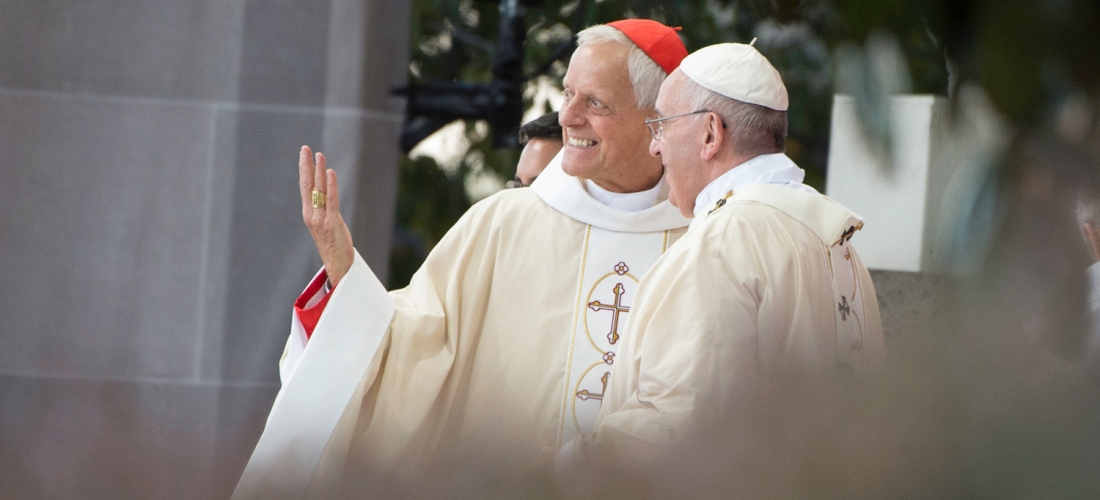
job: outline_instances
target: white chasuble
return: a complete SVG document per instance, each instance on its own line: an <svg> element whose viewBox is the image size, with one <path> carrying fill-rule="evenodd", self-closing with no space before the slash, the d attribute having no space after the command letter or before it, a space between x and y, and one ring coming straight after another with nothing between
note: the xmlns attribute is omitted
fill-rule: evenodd
<svg viewBox="0 0 1100 500"><path fill-rule="evenodd" d="M612 208L589 196L581 180L562 173L559 154L529 189L504 190L474 205L433 249L406 288L386 293L360 257L334 290L308 342L295 328L282 363L283 384L265 429L234 494L234 498L446 497L479 489L494 497L527 497L532 472L548 468L546 454L566 437L592 427L611 368L618 366L617 352L624 339L624 325L632 310L635 290L644 273L686 230L688 221L657 192L652 207L633 212Z"/></svg>
<svg viewBox="0 0 1100 500"><path fill-rule="evenodd" d="M631 306L631 314L593 432L585 433L562 447L557 465L562 484L591 484L592 478L579 481L598 463L630 464L654 455L654 447L683 443L685 439L707 439L706 435L695 435L698 422L742 412L757 394L766 393L782 378L797 376L816 380L877 372L886 362L877 300L870 275L850 243L861 224L858 216L819 193L778 185L754 184L724 190L691 225L691 229L655 263L642 280Z"/></svg>
<svg viewBox="0 0 1100 500"><path fill-rule="evenodd" d="M882 332L875 292L866 270L849 241L864 227L862 219L834 201L817 193L794 192L774 185L754 185L740 190L729 198L729 203L756 203L775 208L802 223L820 238L828 263L828 275L831 286L834 306L832 312L835 325L836 352L836 364L839 374L864 373L867 369L880 367L884 361ZM864 347L870 340L869 353L864 353ZM870 297L866 297L865 287L869 288Z"/></svg>

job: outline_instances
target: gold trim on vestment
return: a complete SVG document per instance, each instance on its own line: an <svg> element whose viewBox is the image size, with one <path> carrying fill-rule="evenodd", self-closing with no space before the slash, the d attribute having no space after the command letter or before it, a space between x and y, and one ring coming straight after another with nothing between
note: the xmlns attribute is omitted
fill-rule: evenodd
<svg viewBox="0 0 1100 500"><path fill-rule="evenodd" d="M852 268L854 285L856 289L854 293L858 293L864 310L866 310L866 301L862 285L862 280L855 265L854 259L848 258L849 264ZM866 346L866 333L863 322L861 320L858 315L855 315L859 329L860 335L861 348L859 352L862 361L864 357L864 353ZM850 247L846 251L851 251Z"/></svg>
<svg viewBox="0 0 1100 500"><path fill-rule="evenodd" d="M851 276L853 288L852 293L852 304L855 306L857 294L861 305L865 302L861 290L860 278L854 264L851 259L851 252L850 245L844 247L845 253L845 260L848 266L848 270ZM862 354L865 338L863 324L859 314L855 310L847 312L855 319L860 336L859 340L860 344L859 352L862 360ZM849 338L849 350L853 347Z"/></svg>
<svg viewBox="0 0 1100 500"><path fill-rule="evenodd" d="M565 373L564 393L560 414L559 428L556 439L558 449L563 445L562 440L569 402L571 401L570 382L576 335L576 326L579 319L578 315L584 312L580 307L583 289L586 261L592 226L587 224L580 261L577 292L571 326L570 343L567 355L567 363Z"/></svg>
<svg viewBox="0 0 1100 500"><path fill-rule="evenodd" d="M826 246L824 242L819 242L824 251L823 255L829 270L830 287L833 296L830 302L833 305L829 308L832 310L835 305L835 300L839 292L836 276L836 271L833 265L831 252L833 248ZM834 334L835 354L838 364L843 356L840 345L839 338L842 334L840 326L835 320L836 311L831 311L834 315L834 325L835 323Z"/></svg>

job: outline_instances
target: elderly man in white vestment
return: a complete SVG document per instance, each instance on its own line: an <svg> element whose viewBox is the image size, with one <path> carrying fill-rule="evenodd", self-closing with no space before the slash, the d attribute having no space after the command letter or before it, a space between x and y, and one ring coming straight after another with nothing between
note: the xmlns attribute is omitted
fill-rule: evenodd
<svg viewBox="0 0 1100 500"><path fill-rule="evenodd" d="M756 394L791 376L823 377L864 372L884 364L884 346L875 291L869 275L849 241L862 226L860 217L802 183L804 172L785 155L787 92L778 73L751 44L719 44L693 52L663 84L656 105L659 118L647 121L652 133L650 153L663 161L670 190L669 200L693 220L686 235L659 260L641 282L618 358L594 431L562 446L557 465L559 474L581 473L600 463L618 463L638 459L638 451L658 453L661 447L689 439L702 424L743 410Z"/></svg>
<svg viewBox="0 0 1100 500"><path fill-rule="evenodd" d="M303 146L300 162L303 215L326 266L299 299L280 370L283 386L275 401L264 432L237 487L233 498L311 498L349 495L454 497L481 494L525 495L536 478L551 479L553 457L560 444L591 428L603 398L638 281L663 252L685 232L689 221L668 203L661 162L647 153L649 135L643 120L651 116L659 85L687 53L674 29L649 20L626 20L582 30L563 82L565 97L559 120L565 131L565 147L529 189L505 190L474 205L434 248L407 288L387 293L352 246L350 234L339 215L336 175L325 167L324 157Z"/></svg>

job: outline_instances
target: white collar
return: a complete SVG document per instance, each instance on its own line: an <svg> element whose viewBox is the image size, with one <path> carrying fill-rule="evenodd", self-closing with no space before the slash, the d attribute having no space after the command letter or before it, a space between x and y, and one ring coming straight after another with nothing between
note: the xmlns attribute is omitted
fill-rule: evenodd
<svg viewBox="0 0 1100 500"><path fill-rule="evenodd" d="M808 192L817 193L812 187L802 184L805 174L789 157L782 153L777 153L758 156L731 169L709 183L698 195L693 211L694 217L693 224L703 219L714 208L716 203L730 192L755 184L769 184L780 185Z"/></svg>
<svg viewBox="0 0 1100 500"><path fill-rule="evenodd" d="M655 187L656 195L650 200L649 207L636 211L628 211L602 203L585 189L585 185L580 179L568 175L561 169L563 151L558 153L532 184L531 189L546 203L559 212L583 223L607 230L634 233L663 231L687 226L692 221L680 215L679 211L667 201L667 184L661 182Z"/></svg>
<svg viewBox="0 0 1100 500"><path fill-rule="evenodd" d="M591 196L609 207L629 212L637 212L649 208L653 206L663 185L663 176L653 188L644 191L632 193L619 193L606 190L599 186L591 180L584 180L587 191Z"/></svg>

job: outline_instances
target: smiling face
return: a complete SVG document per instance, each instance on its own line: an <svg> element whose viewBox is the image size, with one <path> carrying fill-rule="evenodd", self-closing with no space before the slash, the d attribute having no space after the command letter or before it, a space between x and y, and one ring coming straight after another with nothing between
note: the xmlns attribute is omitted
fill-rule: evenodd
<svg viewBox="0 0 1100 500"><path fill-rule="evenodd" d="M648 152L661 160L665 169L665 179L670 188L669 199L670 203L678 208L684 217L692 217L697 196L711 180L707 175L701 152L705 135L705 131L700 122L707 116L706 112L671 119L662 122L663 134L660 140L652 140ZM685 77L678 69L663 82L656 103L656 112L662 117L695 111L689 108L691 104L682 99L684 85L689 83Z"/></svg>
<svg viewBox="0 0 1100 500"><path fill-rule="evenodd" d="M637 192L652 188L660 179L662 172L660 161L647 155L649 133L645 125L645 118L653 116L652 110L638 110L627 66L629 46L613 43L587 43L578 48L572 57L563 83L565 100L559 113L559 123L563 126L565 142L562 169L569 175L591 180L603 188L615 192Z"/></svg>

